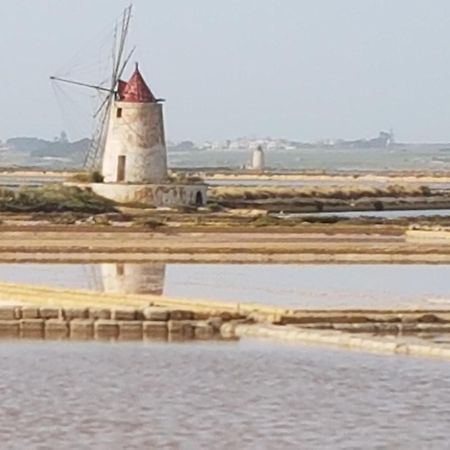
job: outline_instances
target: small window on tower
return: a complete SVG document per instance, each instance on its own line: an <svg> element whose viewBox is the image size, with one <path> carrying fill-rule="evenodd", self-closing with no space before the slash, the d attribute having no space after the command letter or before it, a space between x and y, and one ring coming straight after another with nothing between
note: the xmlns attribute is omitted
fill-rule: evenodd
<svg viewBox="0 0 450 450"><path fill-rule="evenodd" d="M116 114L117 118L121 118L122 116L122 108L117 108Z"/></svg>

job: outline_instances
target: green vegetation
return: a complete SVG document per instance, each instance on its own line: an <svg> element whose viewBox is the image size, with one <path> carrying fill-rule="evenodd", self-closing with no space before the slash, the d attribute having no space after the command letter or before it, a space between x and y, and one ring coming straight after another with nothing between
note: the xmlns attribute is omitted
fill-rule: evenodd
<svg viewBox="0 0 450 450"><path fill-rule="evenodd" d="M141 217L141 218L136 219L133 223L134 226L140 227L147 228L151 230L155 230L165 225L164 221L159 220L156 218Z"/></svg>
<svg viewBox="0 0 450 450"><path fill-rule="evenodd" d="M97 214L116 211L114 202L99 196L95 194L90 190L60 185L48 185L35 188L25 187L15 190L0 188L0 211L3 212L80 212L92 214Z"/></svg>
<svg viewBox="0 0 450 450"><path fill-rule="evenodd" d="M249 224L256 227L277 226L282 225L284 226L283 220L273 216L265 215L267 216L257 216L253 218ZM288 224L292 226L292 223L291 222Z"/></svg>

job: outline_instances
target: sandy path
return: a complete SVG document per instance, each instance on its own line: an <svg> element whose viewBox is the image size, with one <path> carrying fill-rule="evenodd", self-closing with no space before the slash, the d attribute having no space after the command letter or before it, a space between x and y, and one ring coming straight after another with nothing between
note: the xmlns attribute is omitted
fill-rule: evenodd
<svg viewBox="0 0 450 450"><path fill-rule="evenodd" d="M78 261L162 261L223 262L397 262L450 263L450 242L411 242L406 240L404 236L392 236L356 234L350 235L259 233L180 233L176 234L132 232L116 233L102 232L47 232L20 231L16 232L0 232L0 261Z"/></svg>

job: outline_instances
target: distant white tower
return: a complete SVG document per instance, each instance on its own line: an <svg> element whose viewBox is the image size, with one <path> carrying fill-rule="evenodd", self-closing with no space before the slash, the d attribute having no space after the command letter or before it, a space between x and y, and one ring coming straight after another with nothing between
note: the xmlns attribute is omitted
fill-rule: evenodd
<svg viewBox="0 0 450 450"><path fill-rule="evenodd" d="M119 81L117 97L112 107L102 164L102 173L105 183L159 184L167 182L167 157L164 130L162 104L154 96L144 80L137 65L134 73L128 82Z"/></svg>
<svg viewBox="0 0 450 450"><path fill-rule="evenodd" d="M253 151L252 162L252 170L260 172L263 172L265 169L265 158L263 149L261 145L257 145L259 146Z"/></svg>

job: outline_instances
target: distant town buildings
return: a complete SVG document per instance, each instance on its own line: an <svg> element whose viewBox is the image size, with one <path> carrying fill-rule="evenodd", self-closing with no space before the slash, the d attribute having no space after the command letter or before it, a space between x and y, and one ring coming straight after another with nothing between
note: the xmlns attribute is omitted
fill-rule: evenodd
<svg viewBox="0 0 450 450"><path fill-rule="evenodd" d="M168 153L175 165L180 161L188 161L192 153L197 153L196 163L201 165L200 161L204 161L207 166L209 160L207 153L224 155L218 165L235 165L238 159L243 167L251 168L254 151L259 145L264 149L264 157L281 152L294 155L298 150L345 149L353 149L358 152L367 149L406 148L404 144L395 143L393 131L383 132L371 139L347 140L324 140L313 142L304 142L266 137L267 138L244 138L199 142L189 140L171 141L167 142ZM90 138L70 141L66 133L61 132L59 136L48 140L31 137L16 137L0 141L0 165L5 166L14 166L39 167L57 169L81 168L91 144ZM276 156L270 161L279 161ZM188 162L182 164L188 166ZM206 153L203 158L202 152Z"/></svg>
<svg viewBox="0 0 450 450"><path fill-rule="evenodd" d="M390 132L381 131L377 137L368 139L348 140L339 139L333 140L330 139L313 142L303 142L284 139L279 139L267 137L254 139L250 138L246 138L228 139L224 141L216 141L194 142L191 141L173 142L168 143L169 148L178 151L189 151L193 150L210 151L215 151L219 150L226 151L252 151L259 146L267 151L306 149L322 148L326 147L339 149L340 148L359 148L363 149L368 148L386 148L394 144L394 137L392 129Z"/></svg>

